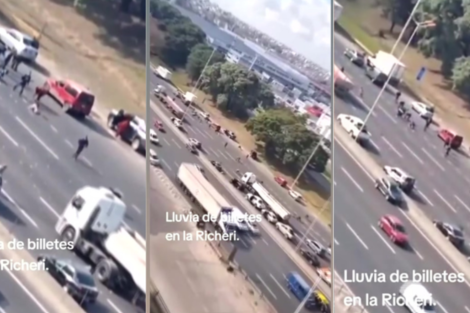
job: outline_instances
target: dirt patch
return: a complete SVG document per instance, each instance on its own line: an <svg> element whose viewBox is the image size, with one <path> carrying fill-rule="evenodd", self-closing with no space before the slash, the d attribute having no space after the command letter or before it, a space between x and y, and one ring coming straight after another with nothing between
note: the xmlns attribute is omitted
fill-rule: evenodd
<svg viewBox="0 0 470 313"><path fill-rule="evenodd" d="M404 55L403 61L407 66L407 70L405 74L405 88L411 95L425 102L429 102L435 105L438 115L449 124L453 126L457 131L463 134L470 134L469 112L470 108L469 103L449 88L449 83L440 73L441 62L433 58L426 59L414 47L410 47ZM338 22L340 26L346 30L350 35L358 40L374 52L380 50L390 51L402 29L397 26L393 34L389 34L390 21L381 16L381 9L375 5L376 0L357 0L353 1L343 0L338 1L344 6L343 14ZM423 66L427 68L427 73L421 82L416 81L416 75ZM386 38L379 38L377 35L380 29L385 30ZM396 55L399 55L405 46L402 42L396 51Z"/></svg>
<svg viewBox="0 0 470 313"><path fill-rule="evenodd" d="M0 12L7 17L11 27L17 28L33 36L39 36L41 45L40 57L37 62L44 68L48 70L43 73L51 72L55 75L74 80L90 88L97 97L98 111L105 112L112 108L123 108L132 112L144 114L146 93L145 86L145 25L135 17L121 13L118 9L119 1L106 0L80 1L81 5L77 8L71 7L74 1L56 0L0 0Z"/></svg>

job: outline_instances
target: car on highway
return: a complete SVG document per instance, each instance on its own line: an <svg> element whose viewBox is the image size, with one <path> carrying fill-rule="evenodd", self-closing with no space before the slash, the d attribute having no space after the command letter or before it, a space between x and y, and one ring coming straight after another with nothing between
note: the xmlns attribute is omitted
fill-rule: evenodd
<svg viewBox="0 0 470 313"><path fill-rule="evenodd" d="M289 192L289 194L294 200L298 202L302 201L302 199L303 199L301 194L295 191L296 190L289 189L288 194Z"/></svg>
<svg viewBox="0 0 470 313"><path fill-rule="evenodd" d="M354 64L360 67L363 67L365 64L365 58L364 53L351 49L346 49L343 54L348 59Z"/></svg>
<svg viewBox="0 0 470 313"><path fill-rule="evenodd" d="M278 176L274 177L275 182L279 184L282 187L286 187L288 183L286 179L282 177Z"/></svg>
<svg viewBox="0 0 470 313"><path fill-rule="evenodd" d="M276 214L273 212L267 209L263 209L261 212L263 217L265 217L270 223L274 224L278 222L278 218Z"/></svg>
<svg viewBox="0 0 470 313"><path fill-rule="evenodd" d="M130 144L133 150L141 154L145 154L146 146L146 129L147 129L145 120L139 117L124 113L130 120L129 125L120 135L121 140L125 142ZM108 127L116 132L119 124L115 122L117 115L118 117L119 111L117 110L112 110L108 115ZM150 142L154 144L159 144L158 137L153 129L149 129L150 135Z"/></svg>
<svg viewBox="0 0 470 313"><path fill-rule="evenodd" d="M403 202L403 197L400 190L398 186L391 178L387 177L383 177L375 180L375 188L383 194L386 200L394 204L399 205Z"/></svg>
<svg viewBox="0 0 470 313"><path fill-rule="evenodd" d="M459 135L454 131L445 128L441 128L438 132L438 137L445 142L450 144L451 148L454 149L459 149L463 142L463 137Z"/></svg>
<svg viewBox="0 0 470 313"><path fill-rule="evenodd" d="M53 98L57 103L69 113L73 114L76 118L84 118L90 115L95 102L95 95L87 88L71 80L58 80L50 77L44 85L47 91L49 96Z"/></svg>
<svg viewBox="0 0 470 313"><path fill-rule="evenodd" d="M62 286L64 290L75 300L81 305L85 307L96 302L99 295L99 292L92 273L89 268L81 264L76 264L68 260L63 260L48 256L39 256L37 260L44 263L46 270L58 284Z"/></svg>
<svg viewBox="0 0 470 313"><path fill-rule="evenodd" d="M457 247L461 247L464 244L465 240L463 231L461 227L444 222L436 220L434 220L433 223L436 227L451 243Z"/></svg>
<svg viewBox="0 0 470 313"><path fill-rule="evenodd" d="M183 129L183 124L182 120L175 117L171 117L171 120L175 126L181 130Z"/></svg>
<svg viewBox="0 0 470 313"><path fill-rule="evenodd" d="M213 160L210 161L210 162L216 169L218 171L221 173L224 173L224 171L221 163L217 161Z"/></svg>
<svg viewBox="0 0 470 313"><path fill-rule="evenodd" d="M188 141L185 145L188 150L192 153L194 154L198 154L198 150L194 144L190 141Z"/></svg>
<svg viewBox="0 0 470 313"><path fill-rule="evenodd" d="M162 96L166 97L167 95L166 91L164 86L160 85L156 85L158 86L154 89L154 95L160 99L161 101L163 98Z"/></svg>
<svg viewBox="0 0 470 313"><path fill-rule="evenodd" d="M343 114L339 114L337 119L341 127L355 140L360 144L364 144L369 142L371 136L366 127L363 121L359 118L351 115Z"/></svg>
<svg viewBox="0 0 470 313"><path fill-rule="evenodd" d="M314 240L308 239L306 239L306 245L317 255L322 257L325 256L326 249L325 248L322 244Z"/></svg>
<svg viewBox="0 0 470 313"><path fill-rule="evenodd" d="M378 223L379 228L384 231L384 232L390 239L394 243L400 245L405 245L408 241L408 237L406 233L405 229L401 221L397 217L390 215L386 215L381 217Z"/></svg>
<svg viewBox="0 0 470 313"><path fill-rule="evenodd" d="M436 312L435 307L436 300L432 297L434 296L420 283L410 281L403 284L400 288L400 293L403 298L406 307L410 312L415 313L432 313Z"/></svg>
<svg viewBox="0 0 470 313"><path fill-rule="evenodd" d="M31 63L35 61L39 53L40 46L39 41L34 38L15 29L2 27L0 30L0 42L6 47L11 50L16 52L17 56L21 58L26 63Z"/></svg>
<svg viewBox="0 0 470 313"><path fill-rule="evenodd" d="M233 132L229 130L225 129L224 130L224 134L230 138L230 139L235 141L236 139L236 134Z"/></svg>
<svg viewBox="0 0 470 313"><path fill-rule="evenodd" d="M417 180L408 174L403 170L401 168L389 166L388 165L383 167L383 169L387 176L393 180L401 189L401 190L407 194L408 194L414 189L416 181Z"/></svg>
<svg viewBox="0 0 470 313"><path fill-rule="evenodd" d="M265 205L263 200L258 196L252 193L247 193L245 197L256 209L261 210L265 209Z"/></svg>
<svg viewBox="0 0 470 313"><path fill-rule="evenodd" d="M326 283L330 286L331 286L331 270L328 268L317 268L316 272L322 279Z"/></svg>
<svg viewBox="0 0 470 313"><path fill-rule="evenodd" d="M247 226L250 232L254 235L258 235L260 232L258 226L256 222L248 221L247 222Z"/></svg>
<svg viewBox="0 0 470 313"><path fill-rule="evenodd" d="M193 138L189 138L189 142L198 149L201 149L202 147L202 145L197 139Z"/></svg>
<svg viewBox="0 0 470 313"><path fill-rule="evenodd" d="M420 117L426 119L432 119L434 114L435 109L434 108L433 106L420 102L416 101L412 101L411 103L411 107L413 111L417 112Z"/></svg>
<svg viewBox="0 0 470 313"><path fill-rule="evenodd" d="M287 239L289 240L293 240L295 237L295 235L292 228L288 225L281 222L277 222L275 225L276 229Z"/></svg>
<svg viewBox="0 0 470 313"><path fill-rule="evenodd" d="M314 267L319 267L321 263L316 254L312 252L309 248L303 247L301 247L299 251L299 252L304 259L306 259L307 262Z"/></svg>
<svg viewBox="0 0 470 313"><path fill-rule="evenodd" d="M161 165L160 161L158 157L158 155L153 149L149 149L149 161L150 165L155 166L159 166Z"/></svg>

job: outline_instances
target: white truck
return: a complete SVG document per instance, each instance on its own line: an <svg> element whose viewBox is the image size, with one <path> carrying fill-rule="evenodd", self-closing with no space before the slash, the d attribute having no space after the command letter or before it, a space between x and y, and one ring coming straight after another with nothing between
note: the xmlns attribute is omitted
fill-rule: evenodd
<svg viewBox="0 0 470 313"><path fill-rule="evenodd" d="M166 68L162 66L158 66L155 70L154 73L161 78L168 81L171 80L172 74L172 72Z"/></svg>
<svg viewBox="0 0 470 313"><path fill-rule="evenodd" d="M249 191L258 195L264 202L281 220L286 221L291 217L291 213L284 208L265 188L257 179L256 175L250 172L246 172L240 179L243 184L247 187Z"/></svg>
<svg viewBox="0 0 470 313"><path fill-rule="evenodd" d="M185 105L190 106L188 105L193 105L194 102L197 97L197 96L190 92L186 92L184 95L184 101Z"/></svg>
<svg viewBox="0 0 470 313"><path fill-rule="evenodd" d="M404 64L391 54L387 53L383 51L379 51L374 57L369 57L366 63L366 75L375 83L380 84L384 84L390 76L389 84L393 86L398 86L402 80L404 73L406 69L406 65Z"/></svg>
<svg viewBox="0 0 470 313"><path fill-rule="evenodd" d="M77 191L68 204L56 223L55 228L61 241L69 243L73 247L72 251L93 267L94 274L101 283L114 292L128 299L134 305L145 308L146 282L146 240L136 232L130 229L123 223L127 208L120 193L110 188L86 186Z"/></svg>

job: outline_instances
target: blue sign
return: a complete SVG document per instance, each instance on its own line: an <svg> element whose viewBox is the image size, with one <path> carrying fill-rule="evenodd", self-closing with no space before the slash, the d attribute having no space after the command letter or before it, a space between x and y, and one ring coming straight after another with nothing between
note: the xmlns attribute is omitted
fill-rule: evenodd
<svg viewBox="0 0 470 313"><path fill-rule="evenodd" d="M424 67L422 67L419 71L416 77L417 82L418 81L421 81L423 78L426 72L426 68Z"/></svg>

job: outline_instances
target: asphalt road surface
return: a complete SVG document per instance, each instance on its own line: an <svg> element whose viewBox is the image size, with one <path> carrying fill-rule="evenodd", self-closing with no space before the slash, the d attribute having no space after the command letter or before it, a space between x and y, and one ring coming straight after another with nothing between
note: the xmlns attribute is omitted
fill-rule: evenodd
<svg viewBox="0 0 470 313"><path fill-rule="evenodd" d="M424 236L415 232L415 228L410 224L400 210L388 204L378 192L374 190L372 181L363 173L339 145L335 143L335 187L342 191L335 194L335 222L336 238L341 242L341 236L357 242L371 255L370 264L361 263L362 270L378 269L378 264L390 271L397 269L407 272L411 269L433 269L437 271L452 271L447 263L437 254L435 249L429 246ZM469 198L465 186L469 183L465 175L468 167L466 157L454 151L448 158L444 158L443 143L437 138L436 129L432 127L425 132L423 130L424 123L417 116L413 117L417 124L416 131L411 131L405 123L396 117L396 106L393 94L385 92L382 97L367 124L368 129L372 135L372 145L367 148L380 165L399 166L417 179L417 190L412 196L429 217L460 224L470 212L467 203ZM371 85L361 70L348 62L342 55L345 48L342 41L335 40L335 54L336 64L345 67L345 71L356 84L363 87L365 107L354 102L346 101L336 98L336 106L335 115L345 113L364 118L379 92L379 87ZM373 230L380 216L387 213L394 214L400 218L408 230L411 243L414 249L414 253L400 250ZM464 293L469 291L467 285L437 284L426 284L441 305L440 311L446 312L467 310L465 303L457 298L465 299ZM353 268L356 262L341 265L341 255L344 251L351 258L354 252L348 252L341 247L335 250L336 267ZM359 294L364 294L366 288L373 288L368 284L352 284L352 289ZM384 293L400 287L382 284L375 288L376 292ZM349 199L355 195L354 206ZM345 227L338 227L342 222ZM388 253L391 257L384 258ZM456 296L457 292L463 295Z"/></svg>
<svg viewBox="0 0 470 313"><path fill-rule="evenodd" d="M8 165L2 194L0 198L0 218L12 231L19 240L42 238L53 240L57 238L54 227L59 215L76 190L86 185L115 187L123 192L125 201L129 207L126 223L145 237L145 160L137 157L124 145L116 141L90 119L80 122L63 113L58 106L49 99L43 99L44 106L40 115L34 115L27 107L32 101L33 85L21 96L11 88L19 77L14 72L0 84L0 111L0 163ZM98 304L89 307L88 312L132 312L136 310L129 303L100 286L101 295ZM87 135L91 144L84 152L80 160L74 162L72 155L76 147L77 140ZM34 257L40 254L49 254L79 262L81 261L70 253L62 251L31 251ZM42 84L43 80L33 72L33 84ZM22 308L17 313L37 311ZM30 71L21 65L20 72Z"/></svg>
<svg viewBox="0 0 470 313"><path fill-rule="evenodd" d="M260 237L252 236L242 236L237 244L238 250L235 259L274 305L279 312L290 312L295 310L299 303L285 286L285 278L289 272L296 271L303 274L290 259L261 227ZM252 171L259 177L263 177L261 171L255 172L256 168L239 153L238 147L231 144L224 148L224 143L229 139L222 135L216 133L208 127L206 123L189 117L189 123L184 126L190 136L201 142L205 153L210 160L216 160L222 163L227 176L235 176L235 170L239 168L240 172ZM190 153L183 142L165 124L166 132L159 135L161 146L155 148L163 165L163 170L174 183L179 165L184 162L194 163L204 167L197 157ZM242 207L229 191L206 169L206 176L220 193L232 204ZM289 198L287 191L279 187L275 183L262 178L268 189L276 191L276 195L283 195L277 199L283 201L284 205L299 205ZM328 245L324 234L320 235L318 227L314 227L310 235L326 246ZM157 104L167 117L172 115L161 104ZM161 120L153 111L149 121ZM241 164L236 159L239 154L243 159ZM305 225L298 223L300 228L305 231Z"/></svg>

